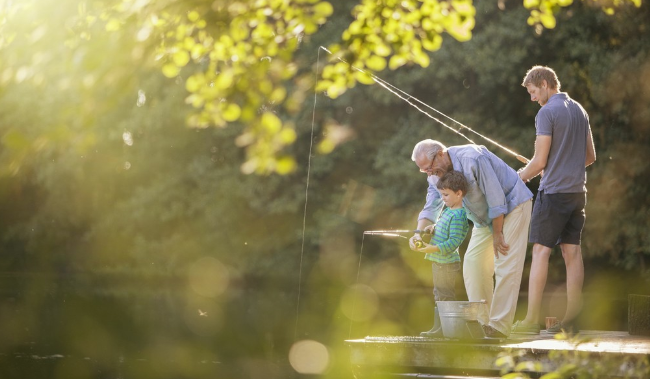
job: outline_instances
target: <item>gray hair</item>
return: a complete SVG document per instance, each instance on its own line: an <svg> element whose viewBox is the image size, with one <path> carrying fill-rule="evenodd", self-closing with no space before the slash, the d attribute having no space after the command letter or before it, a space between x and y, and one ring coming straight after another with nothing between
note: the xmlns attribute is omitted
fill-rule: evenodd
<svg viewBox="0 0 650 379"><path fill-rule="evenodd" d="M428 139L418 142L414 147L411 159L415 161L418 156L425 155L428 159L432 160L437 153L446 149L445 145L437 141Z"/></svg>

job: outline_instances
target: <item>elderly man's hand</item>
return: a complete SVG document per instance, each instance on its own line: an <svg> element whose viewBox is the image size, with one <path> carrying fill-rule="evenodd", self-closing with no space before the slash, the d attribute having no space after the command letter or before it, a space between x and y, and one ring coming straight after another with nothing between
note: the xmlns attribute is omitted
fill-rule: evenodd
<svg viewBox="0 0 650 379"><path fill-rule="evenodd" d="M506 242L502 232L498 232L493 234L493 244L495 257L498 259L499 258L499 254L501 254L505 256L507 255L509 250L509 246Z"/></svg>

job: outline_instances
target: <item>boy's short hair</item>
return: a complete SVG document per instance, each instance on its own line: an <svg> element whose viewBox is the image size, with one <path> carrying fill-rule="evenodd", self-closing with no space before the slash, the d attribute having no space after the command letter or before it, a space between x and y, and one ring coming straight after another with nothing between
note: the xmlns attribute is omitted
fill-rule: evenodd
<svg viewBox="0 0 650 379"><path fill-rule="evenodd" d="M448 189L454 191L454 192L461 191L463 196L465 196L468 190L468 183L463 173L458 171L452 170L443 175L440 179L437 184L437 189Z"/></svg>
<svg viewBox="0 0 650 379"><path fill-rule="evenodd" d="M539 88L542 84L545 79L550 89L557 89L559 92L561 88L561 84L554 70L546 66L539 66L539 65L531 68L526 74L521 85L525 88L528 84L532 84Z"/></svg>

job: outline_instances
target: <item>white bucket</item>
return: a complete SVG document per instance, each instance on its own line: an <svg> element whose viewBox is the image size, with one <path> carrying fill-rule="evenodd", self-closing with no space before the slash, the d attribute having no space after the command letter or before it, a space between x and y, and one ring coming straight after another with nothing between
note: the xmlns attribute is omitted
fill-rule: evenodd
<svg viewBox="0 0 650 379"><path fill-rule="evenodd" d="M480 307L486 305L485 302L453 301L439 301L435 303L438 308L442 329L444 337L449 338L467 339L472 338L469 328L467 326L467 321L476 321Z"/></svg>

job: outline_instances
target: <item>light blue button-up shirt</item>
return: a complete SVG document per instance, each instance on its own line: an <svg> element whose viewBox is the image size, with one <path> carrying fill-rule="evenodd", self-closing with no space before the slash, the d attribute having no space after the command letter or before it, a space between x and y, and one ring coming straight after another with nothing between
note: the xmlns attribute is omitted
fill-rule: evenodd
<svg viewBox="0 0 650 379"><path fill-rule="evenodd" d="M476 227L492 227L492 220L500 215L506 215L519 205L531 199L533 194L519 177L516 171L482 145L461 145L447 148L454 169L463 173L468 182L468 191L463 200L463 205L466 210L468 219L472 221ZM424 208L420 213L418 219L427 219L435 223L444 205L438 190L428 176L429 184Z"/></svg>

